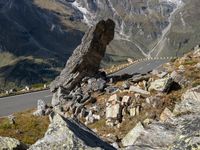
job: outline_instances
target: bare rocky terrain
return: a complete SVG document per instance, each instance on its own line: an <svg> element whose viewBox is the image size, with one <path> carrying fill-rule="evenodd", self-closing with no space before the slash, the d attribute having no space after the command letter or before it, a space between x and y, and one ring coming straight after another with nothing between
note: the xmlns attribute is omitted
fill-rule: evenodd
<svg viewBox="0 0 200 150"><path fill-rule="evenodd" d="M139 58L159 56L181 56L189 51L199 43L199 0L149 0L145 1L139 0L85 0L22 0L18 2L14 0L2 0L0 3L0 21L1 19L0 29L0 87L4 89L9 89L16 86L23 86L50 81L58 75L69 57L80 43L82 38L89 27L94 25L101 20L109 18L113 20L116 24L114 40L109 45L101 66L107 66L120 63L128 58L138 59Z"/></svg>

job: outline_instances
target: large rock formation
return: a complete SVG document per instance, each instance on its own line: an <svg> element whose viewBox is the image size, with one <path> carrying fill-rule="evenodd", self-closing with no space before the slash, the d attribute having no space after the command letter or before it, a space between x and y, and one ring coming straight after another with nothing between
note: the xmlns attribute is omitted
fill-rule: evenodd
<svg viewBox="0 0 200 150"><path fill-rule="evenodd" d="M79 122L76 121L72 119L65 119L59 115L55 115L52 122L49 127L48 130L43 138L38 141L28 149L31 150L58 150L80 150L78 149L85 150L103 150L101 149L110 150L116 150L112 146L100 139L98 136L85 126Z"/></svg>
<svg viewBox="0 0 200 150"><path fill-rule="evenodd" d="M90 28L83 38L81 45L79 45L73 53L72 55L67 62L66 66L58 77L51 84L51 91L55 92L58 88L59 86L63 86L64 87L68 90L72 90L84 77L89 76L89 77L93 76L97 73L99 69L100 63L105 53L106 47L111 41L114 37L114 32L115 24L112 20L108 19L107 21L101 21L94 27Z"/></svg>

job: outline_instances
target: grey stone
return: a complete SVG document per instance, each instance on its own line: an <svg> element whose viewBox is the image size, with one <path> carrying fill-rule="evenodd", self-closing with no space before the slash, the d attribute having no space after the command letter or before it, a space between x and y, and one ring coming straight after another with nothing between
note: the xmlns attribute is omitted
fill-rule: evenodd
<svg viewBox="0 0 200 150"><path fill-rule="evenodd" d="M106 86L106 81L105 80L101 78L95 79L96 78L92 78L88 80L88 89L94 91L103 91Z"/></svg>
<svg viewBox="0 0 200 150"><path fill-rule="evenodd" d="M56 93L53 93L52 102L52 106L56 106L60 104L60 103L64 103L65 102L64 98L65 100L65 96L69 95L69 93L66 89L61 86L60 86L57 91Z"/></svg>
<svg viewBox="0 0 200 150"><path fill-rule="evenodd" d="M193 88L186 91L187 92L183 94L181 98L181 102L176 104L173 112L176 114L187 113L200 113L200 85L198 86Z"/></svg>
<svg viewBox="0 0 200 150"><path fill-rule="evenodd" d="M199 114L195 115L185 115L178 117L173 120L166 123L155 122L155 121L148 125L148 127L144 129L144 131L137 139L132 146L131 146L127 149L140 148L158 150L178 150L195 149L199 149L200 147L199 143L200 141L200 134L199 132L200 128L199 124L200 120Z"/></svg>
<svg viewBox="0 0 200 150"><path fill-rule="evenodd" d="M110 145L99 138L96 134L81 123L75 120L70 118L68 119L64 118L57 114L53 117L53 120L43 138L39 140L28 149L31 150L52 150L56 149L61 150L70 150L74 149L76 150L80 149L89 150L104 150L102 149L111 150L115 150L115 148Z"/></svg>
<svg viewBox="0 0 200 150"><path fill-rule="evenodd" d="M110 86L105 89L107 94L112 94L117 92L118 90L119 92L119 88L118 87Z"/></svg>
<svg viewBox="0 0 200 150"><path fill-rule="evenodd" d="M166 92L170 91L171 85L172 87L173 79L170 77L165 78L156 80L153 82L152 81L149 88L150 92L152 90L160 91L161 92Z"/></svg>

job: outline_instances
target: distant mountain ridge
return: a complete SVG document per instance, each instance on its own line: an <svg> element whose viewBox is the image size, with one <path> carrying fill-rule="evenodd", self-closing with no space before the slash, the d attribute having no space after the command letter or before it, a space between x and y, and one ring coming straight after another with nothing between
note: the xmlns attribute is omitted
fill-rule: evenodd
<svg viewBox="0 0 200 150"><path fill-rule="evenodd" d="M145 57L164 56L178 56L183 54L196 45L199 44L200 38L199 26L200 4L198 0L110 0L21 0L0 0L0 7L0 79L1 87L10 86L14 84L21 85L32 84L38 82L45 82L54 78L59 72L64 65L66 61L73 51L80 43L81 39L88 28L88 26L92 26L102 19L112 18L116 24L116 29L115 38L109 46L104 60L102 64L107 65L123 61L130 57L136 59ZM32 70L30 64L39 66ZM25 69L19 73L16 77L16 71ZM31 77L37 75L37 80ZM30 75L27 78L24 72ZM25 68L20 68L22 63Z"/></svg>

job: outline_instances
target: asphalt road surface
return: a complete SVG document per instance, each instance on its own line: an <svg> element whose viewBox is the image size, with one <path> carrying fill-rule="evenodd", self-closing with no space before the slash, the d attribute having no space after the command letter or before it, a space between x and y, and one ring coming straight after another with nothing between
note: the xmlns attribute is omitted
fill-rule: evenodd
<svg viewBox="0 0 200 150"><path fill-rule="evenodd" d="M146 61L137 63L132 65L117 72L110 75L110 76L114 76L119 75L127 74L131 75L137 73L144 74L150 72L148 71L152 71L152 70L157 68L161 65L167 62L169 62L169 60L148 60Z"/></svg>
<svg viewBox="0 0 200 150"><path fill-rule="evenodd" d="M40 99L44 100L46 103L50 103L52 98L52 95L50 91L49 90L45 90L45 91L36 92L20 95L2 98L0 98L0 117L7 116L12 114L16 112L18 112L37 107L37 100ZM117 75L129 74L140 73L146 73L152 70L169 61L170 60L148 60L144 62L140 62L132 65L113 74L112 75L112 76Z"/></svg>
<svg viewBox="0 0 200 150"><path fill-rule="evenodd" d="M50 91L48 90L44 90L46 91L41 91L37 92L29 93L21 95L13 96L2 98L0 98L0 117L7 116L13 114L13 113L23 111L29 109L38 107L37 106L37 100L41 99L45 101L46 103L50 103L51 101L52 95Z"/></svg>

